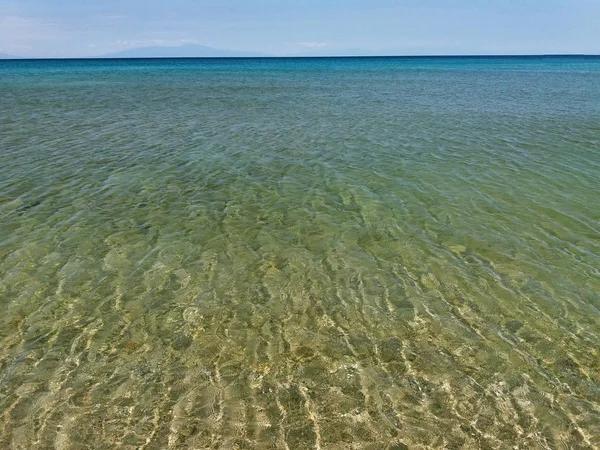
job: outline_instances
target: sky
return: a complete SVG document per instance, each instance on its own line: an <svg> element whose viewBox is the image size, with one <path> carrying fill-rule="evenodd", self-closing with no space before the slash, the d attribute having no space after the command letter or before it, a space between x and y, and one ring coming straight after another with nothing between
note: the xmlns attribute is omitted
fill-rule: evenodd
<svg viewBox="0 0 600 450"><path fill-rule="evenodd" d="M516 54L577 53L600 54L600 0L302 0L0 0L0 53L29 57L76 57L97 56L138 47L196 44L225 49L266 53L277 56L355 54L375 55Z"/></svg>

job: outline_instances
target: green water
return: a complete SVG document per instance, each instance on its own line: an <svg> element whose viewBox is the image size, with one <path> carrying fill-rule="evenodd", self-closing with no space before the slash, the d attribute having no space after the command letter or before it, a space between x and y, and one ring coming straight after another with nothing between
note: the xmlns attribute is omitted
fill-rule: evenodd
<svg viewBox="0 0 600 450"><path fill-rule="evenodd" d="M521 448L598 448L600 438L600 58L55 61L0 62L0 448L280 448L284 449Z"/></svg>

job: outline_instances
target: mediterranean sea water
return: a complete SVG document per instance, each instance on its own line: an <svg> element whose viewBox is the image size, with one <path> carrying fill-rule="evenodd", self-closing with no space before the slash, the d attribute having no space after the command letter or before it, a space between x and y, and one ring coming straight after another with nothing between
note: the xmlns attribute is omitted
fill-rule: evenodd
<svg viewBox="0 0 600 450"><path fill-rule="evenodd" d="M0 61L0 447L15 449L56 448L382 449L469 448L583 449L600 447L600 57L474 57L458 58L194 59Z"/></svg>

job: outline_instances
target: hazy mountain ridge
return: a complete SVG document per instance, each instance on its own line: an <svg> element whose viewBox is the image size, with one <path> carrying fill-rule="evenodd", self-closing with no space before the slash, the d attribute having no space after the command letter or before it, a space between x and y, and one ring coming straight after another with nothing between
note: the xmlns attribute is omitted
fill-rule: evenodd
<svg viewBox="0 0 600 450"><path fill-rule="evenodd" d="M129 49L101 56L107 58L130 58L179 57L251 57L272 56L265 53L212 48L207 46L194 44L187 44L179 46L154 46Z"/></svg>

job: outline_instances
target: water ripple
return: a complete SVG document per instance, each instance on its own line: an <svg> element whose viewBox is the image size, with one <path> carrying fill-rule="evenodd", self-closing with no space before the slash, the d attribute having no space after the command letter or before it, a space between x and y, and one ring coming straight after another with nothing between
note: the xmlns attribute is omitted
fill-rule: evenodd
<svg viewBox="0 0 600 450"><path fill-rule="evenodd" d="M596 60L534 63L508 60L489 63L409 60L92 62L1 63L0 138L0 308L0 448L75 448L83 442L95 447L170 448L595 448L600 446L600 232L598 140L600 72Z"/></svg>

